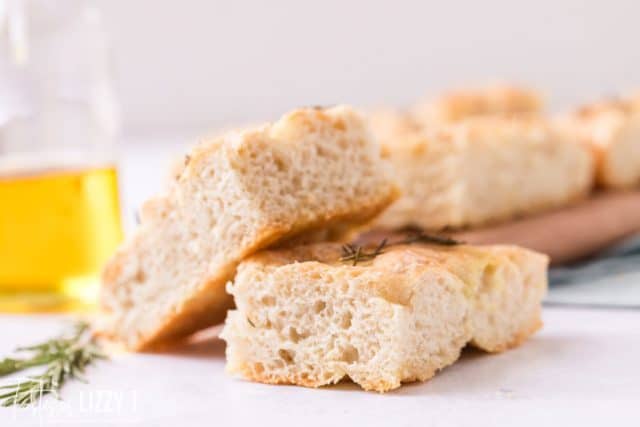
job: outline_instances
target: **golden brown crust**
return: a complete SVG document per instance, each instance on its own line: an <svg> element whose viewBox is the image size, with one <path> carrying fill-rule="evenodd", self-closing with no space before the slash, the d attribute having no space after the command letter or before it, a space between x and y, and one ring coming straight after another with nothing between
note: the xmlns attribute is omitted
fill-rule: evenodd
<svg viewBox="0 0 640 427"><path fill-rule="evenodd" d="M416 263L429 263L435 260L449 267L449 260L458 260L470 257L496 261L509 254L515 255L523 253L545 257L544 255L513 245L468 245L464 244L448 245L418 243L412 244L401 243L412 233L392 232L378 234L360 242L368 250L376 247L380 242L377 237L387 239L387 244L380 255L369 261L361 261L356 265L360 267L387 268L394 265L399 266L404 266ZM300 246L288 249L263 251L249 257L243 262L248 263L255 262L267 267L286 265L295 262L306 262L313 261L332 265L341 264L341 245L337 243L321 243Z"/></svg>
<svg viewBox="0 0 640 427"><path fill-rule="evenodd" d="M317 388L332 384L336 384L347 378L346 374L338 381L327 381L320 378L311 378L297 374L285 375L269 375L263 371L261 373L256 369L244 363L242 366L237 367L233 374L238 374L245 379L256 382L273 385L294 385L311 388ZM362 387L365 391L373 391L383 393L399 387L399 384L378 379L370 381L359 381L358 385ZM418 378L406 380L402 382L424 381L434 376L435 371L427 378Z"/></svg>
<svg viewBox="0 0 640 427"><path fill-rule="evenodd" d="M597 119L602 113L618 113L626 115L632 113L634 109L634 102L620 98L614 98L590 104L584 105L578 108L574 113L575 118L582 120L588 120Z"/></svg>
<svg viewBox="0 0 640 427"><path fill-rule="evenodd" d="M560 127L579 142L591 150L595 163L596 184L598 188L621 189L628 189L640 184L640 161L632 148L624 148L620 145L627 132L632 132L636 139L640 138L640 102L633 98L614 98L582 106L571 113L558 120ZM630 174L626 172L621 175L620 161L638 165L635 173ZM616 153L621 147L624 151L621 159L621 153ZM640 140L636 143L640 146Z"/></svg>
<svg viewBox="0 0 640 427"><path fill-rule="evenodd" d="M537 91L523 87L508 85L495 85L482 88L473 88L454 90L444 94L434 99L427 100L417 105L414 109L414 115L421 124L427 127L477 116L509 114L538 114L542 109L544 104L541 96Z"/></svg>
<svg viewBox="0 0 640 427"><path fill-rule="evenodd" d="M548 266L549 259L546 255L513 245L458 245L448 246L433 244L395 244L405 237L398 233L384 235L388 240L388 244L381 254L370 260L361 261L352 267L352 274L363 274L368 271L377 271L386 277L392 274L413 274L421 270L445 270L454 274L466 285L465 293L472 296L481 286L481 272L488 266L498 266L518 258L536 260ZM340 244L321 243L301 246L295 248L260 252L246 259L243 264L247 265L254 264L264 269L279 268L290 268L295 269L308 268L320 271L327 266L349 266L349 262L341 261L342 248ZM395 280L380 280L368 283L375 294L394 304L406 305L410 297L411 288L404 288ZM363 244L364 250L370 252L376 248L380 241L369 240Z"/></svg>

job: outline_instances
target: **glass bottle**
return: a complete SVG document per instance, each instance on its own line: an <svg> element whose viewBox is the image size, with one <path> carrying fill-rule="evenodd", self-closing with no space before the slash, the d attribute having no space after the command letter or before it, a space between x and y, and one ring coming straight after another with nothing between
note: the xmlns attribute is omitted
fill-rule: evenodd
<svg viewBox="0 0 640 427"><path fill-rule="evenodd" d="M122 238L122 232L114 145L118 128L118 115L109 70L107 44L99 12L93 4L84 0L2 0L0 4L0 151L0 311L9 312L68 309L90 307L95 301L100 269Z"/></svg>

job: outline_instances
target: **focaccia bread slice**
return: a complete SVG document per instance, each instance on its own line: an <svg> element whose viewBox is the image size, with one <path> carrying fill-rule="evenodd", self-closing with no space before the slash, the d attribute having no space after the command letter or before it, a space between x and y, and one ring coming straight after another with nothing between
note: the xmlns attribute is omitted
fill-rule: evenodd
<svg viewBox="0 0 640 427"><path fill-rule="evenodd" d="M262 252L243 262L234 281L228 288L235 298L237 309L229 312L221 337L227 342L227 372L258 382L319 387L349 378L365 389L383 392L399 387L401 383L429 379L439 370L455 362L466 343L491 352L501 351L519 344L541 327L541 301L546 291L547 256L520 248L508 246L475 247L469 246L436 247L419 244L389 246L373 259L366 255L376 250L373 246L361 252L361 261L353 265L352 258L344 259L339 245L324 243L287 250Z"/></svg>
<svg viewBox="0 0 640 427"><path fill-rule="evenodd" d="M505 221L517 216L530 214L565 205L585 197L591 191L594 171L593 159L589 150L543 118L527 116L488 116L465 119L433 131L404 131L394 136L380 135L384 156L391 160L403 193L402 197L380 216L376 222L379 227L390 229L414 226L429 230L474 226Z"/></svg>
<svg viewBox="0 0 640 427"><path fill-rule="evenodd" d="M199 145L187 156L167 194L149 201L141 210L141 223L134 235L119 249L104 269L101 303L106 315L105 333L124 342L130 349L143 349L159 343L181 337L197 330L223 321L227 309L232 306L232 298L224 291L225 282L232 277L239 261L260 249L305 234L333 234L337 237L368 221L395 199L397 191L386 163L381 160L379 152L362 117L349 107L341 106L328 109L312 108L293 111L273 124L253 129L228 133Z"/></svg>
<svg viewBox="0 0 640 427"><path fill-rule="evenodd" d="M531 114L538 114L544 109L543 97L536 90L521 86L501 84L474 88L452 90L432 99L430 98L418 103L411 108L412 118L422 126L429 127L457 121L471 117L492 115Z"/></svg>
<svg viewBox="0 0 640 427"><path fill-rule="evenodd" d="M640 186L640 98L634 98L627 100L614 100L585 106L568 116L560 119L560 123L582 143L590 147L596 159L596 175L597 183L601 188L616 189L628 189Z"/></svg>

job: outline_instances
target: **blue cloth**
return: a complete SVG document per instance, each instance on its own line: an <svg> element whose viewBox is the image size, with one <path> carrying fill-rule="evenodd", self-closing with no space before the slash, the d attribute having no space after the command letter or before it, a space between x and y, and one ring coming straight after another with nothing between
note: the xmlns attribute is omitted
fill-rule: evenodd
<svg viewBox="0 0 640 427"><path fill-rule="evenodd" d="M590 281L618 274L631 272L640 271L640 235L628 239L619 244L604 251L592 258L575 264L550 269L549 275L550 285L558 285Z"/></svg>
<svg viewBox="0 0 640 427"><path fill-rule="evenodd" d="M636 309L640 308L640 234L602 252L593 258L571 265L552 268L549 273L550 289L545 302L549 304Z"/></svg>

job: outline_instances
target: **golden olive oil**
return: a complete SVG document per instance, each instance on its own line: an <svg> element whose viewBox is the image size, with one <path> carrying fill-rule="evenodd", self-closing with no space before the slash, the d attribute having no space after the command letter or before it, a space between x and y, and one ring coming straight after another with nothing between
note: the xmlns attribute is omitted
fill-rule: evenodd
<svg viewBox="0 0 640 427"><path fill-rule="evenodd" d="M0 311L28 311L85 308L95 302L99 273L103 264L122 239L122 232L119 203L116 167L54 170L0 174Z"/></svg>

